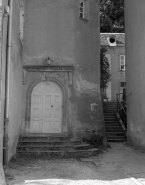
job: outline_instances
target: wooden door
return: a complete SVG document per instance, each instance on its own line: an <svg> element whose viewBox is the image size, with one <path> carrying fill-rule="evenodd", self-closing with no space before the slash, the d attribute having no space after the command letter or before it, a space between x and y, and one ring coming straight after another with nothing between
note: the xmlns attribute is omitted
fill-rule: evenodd
<svg viewBox="0 0 145 185"><path fill-rule="evenodd" d="M61 133L62 121L62 116L63 100L63 96L62 91L59 86L55 83L50 81L46 81L38 84L34 89L32 93L31 102L31 132L42 133Z"/></svg>

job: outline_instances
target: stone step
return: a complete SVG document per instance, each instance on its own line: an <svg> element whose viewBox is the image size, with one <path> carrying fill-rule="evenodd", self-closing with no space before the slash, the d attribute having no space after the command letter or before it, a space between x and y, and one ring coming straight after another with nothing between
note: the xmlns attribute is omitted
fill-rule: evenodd
<svg viewBox="0 0 145 185"><path fill-rule="evenodd" d="M117 136L113 135L109 135L108 134L107 139L126 139L126 136Z"/></svg>
<svg viewBox="0 0 145 185"><path fill-rule="evenodd" d="M113 132L115 133L111 132L106 132L106 135L109 137L114 136L112 137L117 136L125 136L125 133L123 132Z"/></svg>
<svg viewBox="0 0 145 185"><path fill-rule="evenodd" d="M65 150L63 151L70 149L74 149L78 150L85 149L89 149L93 147L89 144L82 144L80 145L66 145L68 146L64 145L52 145L54 146L50 145L49 146L47 145L29 145L25 146L21 145L18 145L18 151L34 151L38 152L40 151L44 151L53 150L51 151L56 150Z"/></svg>
<svg viewBox="0 0 145 185"><path fill-rule="evenodd" d="M117 106L117 103L106 103L103 105L108 106Z"/></svg>
<svg viewBox="0 0 145 185"><path fill-rule="evenodd" d="M23 141L27 140L32 141L30 140L34 140L45 141L43 140L52 141L70 141L71 139L72 138L62 135L60 135L56 136L58 135L53 136L49 135L47 136L31 135L29 136L22 136L21 135L20 140L25 140Z"/></svg>
<svg viewBox="0 0 145 185"><path fill-rule="evenodd" d="M110 142L126 142L126 139L108 139L107 137L107 141Z"/></svg>
<svg viewBox="0 0 145 185"><path fill-rule="evenodd" d="M117 117L114 115L110 115L108 116L104 116L104 119L116 119L117 121Z"/></svg>
<svg viewBox="0 0 145 185"><path fill-rule="evenodd" d="M22 136L24 137L20 137L19 140L17 148L17 154L24 157L24 156L39 157L43 157L43 156L48 158L51 157L73 157L77 156L84 157L95 155L98 151L98 149L87 143L83 143L82 141L74 141L62 139L59 138L61 137L54 137L30 136L32 137L26 136Z"/></svg>
<svg viewBox="0 0 145 185"><path fill-rule="evenodd" d="M111 106L116 106L117 108L117 104L115 103L109 104L111 103L106 103L104 104L106 107Z"/></svg>
<svg viewBox="0 0 145 185"><path fill-rule="evenodd" d="M104 121L107 122L118 122L118 119L116 118L112 118L108 119L110 118L105 118Z"/></svg>
<svg viewBox="0 0 145 185"><path fill-rule="evenodd" d="M107 110L103 113L108 114L114 114L115 115L116 114L116 110Z"/></svg>
<svg viewBox="0 0 145 185"><path fill-rule="evenodd" d="M106 128L106 132L123 132L125 131L121 128L113 129L115 128Z"/></svg>
<svg viewBox="0 0 145 185"><path fill-rule="evenodd" d="M111 111L107 110L105 112L104 110L104 115L110 114L108 115L110 115L114 114L115 116L116 110ZM107 111L108 111L108 112L107 113Z"/></svg>
<svg viewBox="0 0 145 185"><path fill-rule="evenodd" d="M104 118L114 118L115 117L116 119L116 115L114 114L110 115L109 113L108 115L104 115Z"/></svg>
<svg viewBox="0 0 145 185"><path fill-rule="evenodd" d="M31 151L17 151L19 157L24 157L28 158L26 157L35 158L33 157L38 158L44 158L42 159L48 158L46 159L53 158L84 158L96 155L100 153L100 150L96 148L90 148L92 149L83 150L79 150L71 149L66 151L55 150L51 151L53 150L39 151L40 152Z"/></svg>
<svg viewBox="0 0 145 185"><path fill-rule="evenodd" d="M35 140L37 141L33 140L29 141L30 140L26 140L24 141L19 141L19 145L24 146L31 145L35 145L39 146L37 145L41 146L39 145L51 146L60 145L58 146L63 145L69 146L72 145L82 144L82 142L80 141L64 141L66 142L62 141L49 141L45 140L41 141Z"/></svg>
<svg viewBox="0 0 145 185"><path fill-rule="evenodd" d="M113 125L109 126L111 125L107 126L106 127L105 126L106 130L112 129L116 131L119 130L123 130L121 126L111 126Z"/></svg>
<svg viewBox="0 0 145 185"><path fill-rule="evenodd" d="M116 116L117 107L117 103L115 102L108 102L106 103L105 104L104 114L105 128L107 137L107 141L110 142L121 142L126 141L126 137L125 133Z"/></svg>
<svg viewBox="0 0 145 185"><path fill-rule="evenodd" d="M111 121L109 122L105 122L106 127L108 125L116 126L121 124L118 124L120 123L113 121L115 122Z"/></svg>
<svg viewBox="0 0 145 185"><path fill-rule="evenodd" d="M116 129L113 127L106 127L106 131L110 131L110 129L115 130L113 132L117 131L120 130L118 131L123 130L121 127L116 127Z"/></svg>
<svg viewBox="0 0 145 185"><path fill-rule="evenodd" d="M106 110L113 109L117 109L117 106L105 106L104 109Z"/></svg>
<svg viewBox="0 0 145 185"><path fill-rule="evenodd" d="M107 123L112 123L115 124L113 123L119 124L119 121L117 120L104 120L106 124Z"/></svg>

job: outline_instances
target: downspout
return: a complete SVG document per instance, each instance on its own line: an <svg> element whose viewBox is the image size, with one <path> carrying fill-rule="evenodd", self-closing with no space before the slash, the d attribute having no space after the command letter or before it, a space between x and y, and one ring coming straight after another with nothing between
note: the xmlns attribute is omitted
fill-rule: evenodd
<svg viewBox="0 0 145 185"><path fill-rule="evenodd" d="M10 13L9 11L8 28L7 43L6 56L7 54L6 63L6 80L5 87L6 85L5 98L5 109L4 126L4 156L3 154L4 158L4 166L7 166L8 162L8 139L9 139L8 135L9 119L9 102L10 88L9 90L10 86L10 70L11 64L10 66L11 58L11 46L12 30L12 0L10 0L8 1L9 9Z"/></svg>

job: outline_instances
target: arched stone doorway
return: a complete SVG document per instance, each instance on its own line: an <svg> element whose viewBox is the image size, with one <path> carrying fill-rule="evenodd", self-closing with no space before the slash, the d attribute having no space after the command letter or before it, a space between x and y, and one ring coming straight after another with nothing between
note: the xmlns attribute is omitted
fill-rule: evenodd
<svg viewBox="0 0 145 185"><path fill-rule="evenodd" d="M27 93L26 117L26 128L27 132L32 133L40 133L42 134L49 133L53 134L58 133L63 133L63 128L65 124L66 126L66 95L65 88L59 83L52 79L53 80L36 81L32 84L29 87Z"/></svg>

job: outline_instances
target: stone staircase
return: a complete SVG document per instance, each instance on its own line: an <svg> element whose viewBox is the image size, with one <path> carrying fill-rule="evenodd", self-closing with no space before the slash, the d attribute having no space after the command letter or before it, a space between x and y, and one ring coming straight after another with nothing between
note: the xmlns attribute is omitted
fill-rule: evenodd
<svg viewBox="0 0 145 185"><path fill-rule="evenodd" d="M119 121L116 116L117 104L116 102L106 102L105 105L104 116L105 124L107 139L108 142L122 142L126 141L126 135L120 123L119 122Z"/></svg>
<svg viewBox="0 0 145 185"><path fill-rule="evenodd" d="M32 135L30 136L21 136L19 139L17 148L17 152L18 156L23 157L31 157L35 158L39 157L48 158L80 158L87 157L95 155L99 152L99 148L95 148L91 145L87 143L84 143L80 141L73 141L69 138L64 136L38 136Z"/></svg>

